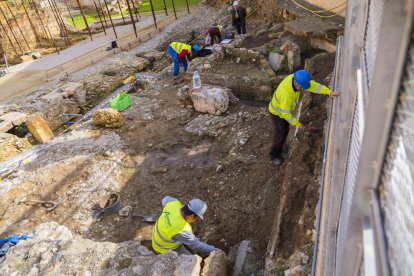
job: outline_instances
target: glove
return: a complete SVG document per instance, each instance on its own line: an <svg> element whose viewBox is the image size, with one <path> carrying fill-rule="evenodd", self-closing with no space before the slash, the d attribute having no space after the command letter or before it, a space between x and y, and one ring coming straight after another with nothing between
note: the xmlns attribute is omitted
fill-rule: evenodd
<svg viewBox="0 0 414 276"><path fill-rule="evenodd" d="M309 132L314 133L316 133L320 130L318 128L311 123L307 125L307 128Z"/></svg>

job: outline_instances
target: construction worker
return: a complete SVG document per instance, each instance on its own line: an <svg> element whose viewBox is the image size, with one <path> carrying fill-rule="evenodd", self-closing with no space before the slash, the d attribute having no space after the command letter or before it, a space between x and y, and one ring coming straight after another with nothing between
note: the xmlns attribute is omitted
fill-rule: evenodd
<svg viewBox="0 0 414 276"><path fill-rule="evenodd" d="M304 127L293 115L293 111L295 110L300 98L300 92L304 93L305 91L324 95L339 96L340 92L333 92L327 87L312 80L308 71L304 70L300 70L292 74L287 76L279 85L273 95L272 99L269 104L269 110L273 124L274 132L273 141L269 155L274 165L279 166L283 163L282 151L284 143L288 134L289 128L289 124L303 129ZM305 127L311 132L315 132L317 130L311 123Z"/></svg>
<svg viewBox="0 0 414 276"><path fill-rule="evenodd" d="M212 251L219 250L211 245L202 242L193 234L191 224L195 222L198 218L203 219L203 216L207 209L207 204L203 201L199 199L193 199L186 205L182 205L180 201L175 198L167 196L161 201L164 208L161 215L154 226L152 236L152 246L155 251L161 254L164 254L171 250L175 251L179 254L192 255L187 249L189 249L201 255L209 255Z"/></svg>
<svg viewBox="0 0 414 276"><path fill-rule="evenodd" d="M184 70L184 72L186 72L188 68L187 58L190 62L191 58L191 51L198 52L200 48L199 46L195 44L191 46L191 45L183 43L177 42L173 42L169 45L168 50L168 52L171 56L174 62L174 79L177 79L179 74L180 68L180 64L183 64Z"/></svg>
<svg viewBox="0 0 414 276"><path fill-rule="evenodd" d="M214 24L208 29L208 33L206 39L206 44L210 45L214 45L217 41L217 44L220 44L222 40L221 31L222 33L223 27L223 26L218 24Z"/></svg>

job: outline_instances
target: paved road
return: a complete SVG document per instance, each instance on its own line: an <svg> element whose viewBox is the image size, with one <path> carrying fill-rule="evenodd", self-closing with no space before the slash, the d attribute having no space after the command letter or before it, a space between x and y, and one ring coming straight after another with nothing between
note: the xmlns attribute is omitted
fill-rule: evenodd
<svg viewBox="0 0 414 276"><path fill-rule="evenodd" d="M0 103L4 103L15 97L23 95L33 90L47 81L48 77L45 73L45 70L54 68L95 49L101 46L107 45L109 47L111 42L116 39L112 28L106 29L107 35L102 32L101 33L92 35L93 41L88 38L68 48L61 51L60 54L55 53L44 57L40 59L31 61L16 65L10 67L10 73L0 79ZM131 38L135 38L132 24L121 26L115 27L119 39L125 38L131 36ZM153 24L153 20L152 16L143 16L140 22L136 23L136 27L138 32L144 28ZM157 14L157 20L160 20L166 16L163 14Z"/></svg>

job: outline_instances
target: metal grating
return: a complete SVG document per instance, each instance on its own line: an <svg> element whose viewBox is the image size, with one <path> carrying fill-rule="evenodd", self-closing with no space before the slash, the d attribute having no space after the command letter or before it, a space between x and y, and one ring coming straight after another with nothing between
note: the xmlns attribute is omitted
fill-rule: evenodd
<svg viewBox="0 0 414 276"><path fill-rule="evenodd" d="M380 198L384 219L384 225L387 242L388 254L391 270L393 275L412 275L414 268L414 185L413 177L414 173L414 76L414 37L411 42L411 46L400 93L400 98L396 112L396 116L394 120L393 127L382 173L381 185L379 190Z"/></svg>
<svg viewBox="0 0 414 276"><path fill-rule="evenodd" d="M341 272L344 249L347 239L346 235L347 233L350 213L351 209L357 171L360 152L361 138L360 131L360 118L358 108L358 96L357 98L354 110L354 115L352 125L351 141L350 144L347 166L346 165L347 171L346 171L343 195L341 206L341 210L340 214L338 231L336 261L337 259L336 275L341 275L340 270Z"/></svg>
<svg viewBox="0 0 414 276"><path fill-rule="evenodd" d="M369 3L368 18L368 22L365 34L365 45L364 43L365 61L367 66L366 71L367 69L368 81L368 86L371 86L371 82L375 65L375 61L377 50L378 40L380 31L383 12L384 6L384 0L370 0Z"/></svg>

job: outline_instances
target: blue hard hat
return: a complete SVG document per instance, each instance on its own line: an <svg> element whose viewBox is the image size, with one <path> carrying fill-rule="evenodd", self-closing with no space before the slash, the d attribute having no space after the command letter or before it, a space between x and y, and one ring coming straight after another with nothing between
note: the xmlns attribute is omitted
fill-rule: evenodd
<svg viewBox="0 0 414 276"><path fill-rule="evenodd" d="M188 204L188 208L199 217L203 220L203 216L207 209L207 204L203 201L199 199L192 199Z"/></svg>
<svg viewBox="0 0 414 276"><path fill-rule="evenodd" d="M199 45L195 44L193 46L192 44L192 49L196 52L198 52L200 49Z"/></svg>
<svg viewBox="0 0 414 276"><path fill-rule="evenodd" d="M299 86L304 89L309 89L310 85L311 77L310 73L306 70L299 70L294 73L294 79Z"/></svg>

